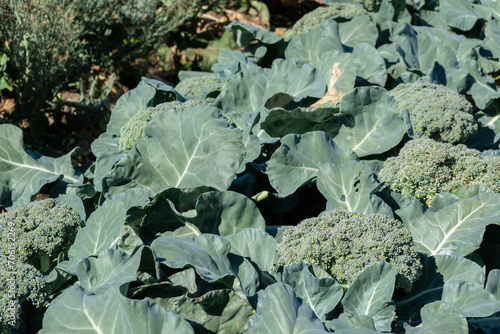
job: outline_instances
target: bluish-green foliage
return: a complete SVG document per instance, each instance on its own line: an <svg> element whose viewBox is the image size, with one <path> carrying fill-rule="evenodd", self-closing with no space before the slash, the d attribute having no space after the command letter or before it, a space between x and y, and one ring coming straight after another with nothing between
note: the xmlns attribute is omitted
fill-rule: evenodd
<svg viewBox="0 0 500 334"><path fill-rule="evenodd" d="M58 257L61 252L66 253L73 242L79 229L85 225L79 214L73 209L66 205L60 204L51 198L39 201L33 202L26 206L13 211L8 212L0 216L0 225L5 228L2 233L0 249L4 255L10 253L13 244L17 261L33 265L37 269L44 273L50 269L54 260ZM15 242L10 242L12 235L8 233L14 233L15 237Z"/></svg>
<svg viewBox="0 0 500 334"><path fill-rule="evenodd" d="M148 122L153 118L163 112L170 110L179 110L203 104L203 102L195 100L191 100L183 103L178 101L174 101L160 104L154 107L148 107L137 112L133 118L132 118L121 128L120 133L119 146L120 150L129 150L135 145L138 140L145 136L144 130Z"/></svg>
<svg viewBox="0 0 500 334"><path fill-rule="evenodd" d="M486 185L496 192L500 192L500 175L498 171L500 167L500 156L481 156L480 152L461 144L455 145L439 142L431 139L423 138L409 141L401 150L398 155L387 159L378 176L380 180L386 184L389 189L406 195L413 196L430 205L431 201L438 193L451 191L466 185Z"/></svg>
<svg viewBox="0 0 500 334"><path fill-rule="evenodd" d="M413 83L401 84L388 93L396 99L400 110L405 109L409 111L411 123L413 127L414 134L418 137L425 137L434 139L440 141L454 143L463 142L469 137L477 132L478 126L473 116L473 107L464 97L446 86L418 81Z"/></svg>
<svg viewBox="0 0 500 334"><path fill-rule="evenodd" d="M401 222L380 214L364 215L359 213L339 210L325 212L317 218L311 218L304 220L296 226L284 231L282 240L277 248L280 255L279 263L285 265L301 261L317 264L331 274L339 283L349 286L363 269L374 262L383 261L391 263L396 267L398 274L395 286L410 292L413 283L422 275L422 266L412 240L410 233Z"/></svg>
<svg viewBox="0 0 500 334"><path fill-rule="evenodd" d="M196 76L185 79L180 82L175 88L177 92L186 97L191 98L202 99L206 98L208 94L217 90L221 86L222 82L217 76L213 75L209 75L205 76Z"/></svg>
<svg viewBox="0 0 500 334"><path fill-rule="evenodd" d="M319 28L322 22L329 19L340 21L346 21L358 16L368 14L368 12L361 4L343 3L334 3L327 7L320 7L306 14L294 24L294 26L287 32L287 36L298 35Z"/></svg>
<svg viewBox="0 0 500 334"><path fill-rule="evenodd" d="M37 308L43 307L49 300L51 292L51 286L45 281L42 273L32 265L16 261L8 261L3 258L0 262L0 326L7 326L14 318L19 321L13 327L18 327L21 310L21 304L26 302ZM15 316L11 318L12 312L15 312ZM16 295L9 295L14 291Z"/></svg>

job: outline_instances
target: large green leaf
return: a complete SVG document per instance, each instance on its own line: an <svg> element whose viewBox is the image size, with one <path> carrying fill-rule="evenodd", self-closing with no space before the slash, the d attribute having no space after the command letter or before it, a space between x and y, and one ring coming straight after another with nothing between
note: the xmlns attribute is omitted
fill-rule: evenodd
<svg viewBox="0 0 500 334"><path fill-rule="evenodd" d="M53 158L42 156L35 152L28 152L24 149L23 142L23 133L21 129L15 126L3 123L0 127L0 183L1 187L0 196L0 204L10 210L12 210L28 204L40 190L44 185L58 181L69 184L78 182L78 177L72 165L71 157L75 150L59 158Z"/></svg>
<svg viewBox="0 0 500 334"><path fill-rule="evenodd" d="M442 0L439 2L440 8L439 15L443 21L445 21L449 26L465 31L471 30L477 21L477 20L481 19L481 15L475 10L470 2L466 0Z"/></svg>
<svg viewBox="0 0 500 334"><path fill-rule="evenodd" d="M373 194L381 187L380 183L375 180L373 172L371 168L360 161L351 160L338 165L332 164L325 164L321 166L317 180L318 189L325 197L328 201L327 206L328 210L340 209L338 210L356 211L365 214L382 213L392 218L393 214L392 209L380 198Z"/></svg>
<svg viewBox="0 0 500 334"><path fill-rule="evenodd" d="M303 134L307 132L313 131L315 125L320 124L332 116L334 109L328 108L321 108L317 109L313 108L298 108L291 110L286 110L282 108L276 108L271 110L265 120L260 124L262 129L266 131L270 135L276 137L282 137L288 134L294 133L295 134Z"/></svg>
<svg viewBox="0 0 500 334"><path fill-rule="evenodd" d="M483 285L481 285L474 283L462 281L455 281L444 284L442 300L452 306L461 310L466 317L487 317L497 312L500 312L500 300L497 300L495 296L483 288Z"/></svg>
<svg viewBox="0 0 500 334"><path fill-rule="evenodd" d="M231 243L231 252L250 259L252 262L256 264L261 272L267 272L276 278L278 275L278 260L279 256L276 250L277 246L276 240L270 235L263 230L251 228L247 228L236 234L226 235L225 239Z"/></svg>
<svg viewBox="0 0 500 334"><path fill-rule="evenodd" d="M406 323L404 326L407 334L447 334L451 333L460 334L469 334L467 320L462 312L456 308L440 301L438 301L433 303L427 304L422 308L421 312L422 324L417 327L412 327Z"/></svg>
<svg viewBox="0 0 500 334"><path fill-rule="evenodd" d="M295 294L305 302L307 303L317 317L325 322L327 316L337 305L340 301L343 295L343 291L342 286L338 283L322 269L320 267L302 262L285 266L283 274L283 283L290 285L294 290Z"/></svg>
<svg viewBox="0 0 500 334"><path fill-rule="evenodd" d="M383 153L396 146L407 132L407 127L403 115L397 112L397 103L382 87L362 87L356 88L343 97L340 104L340 115L342 125L337 135L333 136L334 141L340 146L352 149L359 157L375 154Z"/></svg>
<svg viewBox="0 0 500 334"><path fill-rule="evenodd" d="M124 334L147 333L195 333L187 321L175 314L166 310L151 300L135 300L124 297L120 292L118 287L110 288L102 294L96 295L91 294L80 286L74 286L66 290L51 302L50 306L43 316L43 329L38 333L89 333Z"/></svg>
<svg viewBox="0 0 500 334"><path fill-rule="evenodd" d="M142 78L142 80L137 87L129 91L120 97L114 106L106 132L111 135L120 135L120 130L136 113L145 108L151 106L155 106L160 103L167 102L179 99L182 100L182 97L170 86L162 82L155 80L146 78Z"/></svg>
<svg viewBox="0 0 500 334"><path fill-rule="evenodd" d="M247 299L228 289L212 289L204 293L192 295L176 286L170 286L167 284L156 284L145 287L139 297L150 298L166 309L179 315L190 322L196 333L207 333L234 334L241 333L248 320L255 312L247 300Z"/></svg>
<svg viewBox="0 0 500 334"><path fill-rule="evenodd" d="M387 80L387 71L384 58L379 53L377 49L373 45L366 43L360 43L354 47L352 54L360 59L357 68L357 80L364 84L368 83L384 87Z"/></svg>
<svg viewBox="0 0 500 334"><path fill-rule="evenodd" d="M476 263L463 257L447 255L436 255L435 258L439 273L442 275L445 283L456 281L465 281L478 284L482 286L485 282L486 278L483 269Z"/></svg>
<svg viewBox="0 0 500 334"><path fill-rule="evenodd" d="M285 58L300 61L309 62L322 54L334 51L344 52L345 48L342 44L339 31L339 24L333 20L325 20L321 23L320 28L292 37L285 52Z"/></svg>
<svg viewBox="0 0 500 334"><path fill-rule="evenodd" d="M160 259L161 262L169 267L178 269L188 267L193 267L200 276L208 282L219 282L228 284L232 287L233 278L236 277L240 282L242 291L248 295L253 295L256 291L259 284L259 277L257 272L249 262L240 256L234 254L230 254L231 248L231 244L223 238L215 235L206 234L193 238L165 237L159 237L152 242L151 248Z"/></svg>
<svg viewBox="0 0 500 334"><path fill-rule="evenodd" d="M84 287L86 291L92 292L94 294L102 294L114 286L118 286L135 280L140 263L142 251L141 249L133 256L128 255L118 250L108 249L100 253L98 257L87 257L81 260L76 267L76 271L80 285Z"/></svg>
<svg viewBox="0 0 500 334"><path fill-rule="evenodd" d="M353 47L361 43L367 43L373 46L376 44L378 36L378 31L376 25L371 21L370 16L366 15L361 15L363 16L358 16L349 21L345 22L339 24L339 34L342 44L346 46Z"/></svg>
<svg viewBox="0 0 500 334"><path fill-rule="evenodd" d="M463 199L448 193L438 194L436 201L449 203L445 206L424 212L420 203L414 202L409 206L395 212L402 218L405 225L410 231L418 252L433 256L441 253L459 256L466 256L479 248L486 226L491 223L500 223L500 194L490 192L488 193L480 193L472 197Z"/></svg>
<svg viewBox="0 0 500 334"><path fill-rule="evenodd" d="M326 85L324 80L316 69L308 64L301 64L288 60L278 59L273 62L272 68L265 68L255 67L244 69L239 73L235 74L222 89L220 94L214 102L214 105L220 108L229 119L241 128L245 128L243 117L245 113L251 113L259 111L263 108L284 107L291 101L298 102L307 97L322 97L325 91Z"/></svg>
<svg viewBox="0 0 500 334"><path fill-rule="evenodd" d="M316 108L320 107L333 107L341 100L343 96L354 88L358 71L368 73L368 71L362 71L367 66L362 64L362 62L360 58L352 53L342 53L334 50L333 52L323 53L312 60L312 64L319 70L328 86L325 96L314 104L311 106ZM372 67L378 67L377 63L375 60ZM357 51L362 51L363 47L362 47ZM383 65L385 76L385 65Z"/></svg>
<svg viewBox="0 0 500 334"><path fill-rule="evenodd" d="M292 194L297 188L310 181L318 175L321 165L328 163L340 164L345 161L357 159L356 155L351 151L342 147L338 147L324 132L314 131L301 135L289 134L282 138L281 145L273 154L268 164L266 173L272 186L278 191L281 196L286 196Z"/></svg>
<svg viewBox="0 0 500 334"><path fill-rule="evenodd" d="M267 287L259 297L259 301L257 305L257 313L249 322L244 333L265 334L321 334L328 333L321 321L317 318L307 304L299 302L291 286L280 283L276 283Z"/></svg>
<svg viewBox="0 0 500 334"><path fill-rule="evenodd" d="M220 118L220 114L217 108L206 106L199 106L180 111L170 110L157 116L154 121L149 123L145 130L146 137L141 139L127 155L115 165L113 169L104 179L108 196L125 190L129 188L143 188L158 192L170 187L180 187L189 188L206 185L223 190L227 189L232 181L245 153L241 138L241 132L230 127L226 121Z"/></svg>
<svg viewBox="0 0 500 334"><path fill-rule="evenodd" d="M367 316L372 317L388 306L386 305L391 301L394 290L397 271L394 266L386 262L377 262L370 265L360 273L350 286L345 295L342 301L344 312L352 316Z"/></svg>
<svg viewBox="0 0 500 334"><path fill-rule="evenodd" d="M255 203L245 196L235 192L229 191L210 191L199 195L193 208L189 210L179 212L175 207L172 201L167 197L160 197L151 205L144 209L146 214L140 227L141 236L144 235L148 240L159 234L181 236L196 236L206 232L223 236L235 233L247 228L265 229L265 221Z"/></svg>
<svg viewBox="0 0 500 334"><path fill-rule="evenodd" d="M68 253L70 263L75 264L80 260L87 257L99 254L106 249L114 247L120 239L120 234L126 219L126 213L127 209L124 203L119 199L110 199L105 202L92 213L88 219L85 227L80 230L77 234L75 241L71 246Z"/></svg>

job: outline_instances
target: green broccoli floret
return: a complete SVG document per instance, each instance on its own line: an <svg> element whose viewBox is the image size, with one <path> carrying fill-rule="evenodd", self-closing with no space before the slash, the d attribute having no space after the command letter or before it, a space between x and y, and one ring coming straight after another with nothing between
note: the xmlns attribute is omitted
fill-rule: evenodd
<svg viewBox="0 0 500 334"><path fill-rule="evenodd" d="M84 223L77 211L66 205L60 204L53 199L44 199L46 200L36 201L29 204L16 210L0 215L0 225L5 228L2 232L0 249L3 254L14 254L17 261L32 265L43 273L51 269L52 263L58 257L60 253L67 253L74 240L79 229L83 227Z"/></svg>
<svg viewBox="0 0 500 334"><path fill-rule="evenodd" d="M186 97L200 99L205 99L209 93L213 92L220 88L222 84L222 80L214 75L206 75L202 76L196 76L185 79L181 81L175 86L175 90L182 95Z"/></svg>
<svg viewBox="0 0 500 334"><path fill-rule="evenodd" d="M357 276L361 272L370 264L380 261L385 261L393 264L397 270L396 287L410 292L413 283L422 275L422 265L412 240L410 233L401 222L380 214L366 215L360 213L341 210L326 211L317 218L305 219L296 226L285 230L277 249L280 256L279 264L286 265L296 262L303 261L319 265L335 278L342 285L349 286Z"/></svg>
<svg viewBox="0 0 500 334"><path fill-rule="evenodd" d="M481 156L480 152L461 144L455 146L449 143L438 142L427 138L420 138L407 142L396 157L387 158L377 177L391 190L409 196L413 196L429 206L436 195L442 192L449 192L467 185L486 185L496 192L500 192L500 156Z"/></svg>
<svg viewBox="0 0 500 334"><path fill-rule="evenodd" d="M130 150L135 145L137 141L145 136L144 129L145 131L146 126L151 119L163 112L170 110L182 110L187 108L204 104L204 102L197 100L190 100L183 103L178 101L162 103L154 107L148 107L139 111L120 129L119 148L121 150Z"/></svg>
<svg viewBox="0 0 500 334"><path fill-rule="evenodd" d="M331 19L340 22L347 21L355 17L368 14L368 11L364 8L362 4L342 3L334 3L326 7L320 7L306 14L296 22L292 28L286 32L286 37L305 33L320 28L321 23L326 20Z"/></svg>
<svg viewBox="0 0 500 334"><path fill-rule="evenodd" d="M4 327L10 326L16 329L20 324L19 320L21 312L21 307L29 304L36 308L41 308L48 302L51 294L51 286L45 281L42 273L32 265L16 261L9 261L3 257L0 261L0 325Z"/></svg>
<svg viewBox="0 0 500 334"><path fill-rule="evenodd" d="M462 96L455 91L445 86L419 81L411 83L401 84L389 91L389 95L393 96L396 100L400 110L405 109L409 111L410 119L415 136L430 138L440 141L452 143L457 143L465 141L468 137L476 133L478 129L477 123L472 115L473 111L472 105Z"/></svg>

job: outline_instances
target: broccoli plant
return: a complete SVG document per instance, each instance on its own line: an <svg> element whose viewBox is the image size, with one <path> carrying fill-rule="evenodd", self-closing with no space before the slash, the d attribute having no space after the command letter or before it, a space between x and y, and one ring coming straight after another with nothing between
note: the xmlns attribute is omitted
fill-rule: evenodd
<svg viewBox="0 0 500 334"><path fill-rule="evenodd" d="M278 262L282 265L303 261L319 265L340 283L347 287L352 283L359 273L369 265L379 261L384 261L394 264L398 273L395 287L410 291L413 284L422 274L422 265L409 232L400 221L392 219L380 214L364 215L359 213L340 210L325 211L320 217L305 219L296 226L284 231L283 238L277 248L280 258Z"/></svg>
<svg viewBox="0 0 500 334"><path fill-rule="evenodd" d="M342 22L347 21L355 17L367 14L369 13L361 4L343 3L334 3L326 7L320 7L306 14L294 24L294 25L291 29L287 31L287 36L291 36L301 34L319 28L323 21L330 19Z"/></svg>
<svg viewBox="0 0 500 334"><path fill-rule="evenodd" d="M29 307L29 305L36 308L41 308L48 302L51 292L51 285L46 282L42 273L36 268L29 264L16 261L8 261L3 258L0 261L0 325L4 327L9 326L19 328L19 315L22 313L21 306ZM13 319L18 320L13 324Z"/></svg>
<svg viewBox="0 0 500 334"><path fill-rule="evenodd" d="M381 181L390 189L408 196L412 196L429 205L438 193L451 191L466 185L486 185L496 192L500 192L500 176L498 172L500 165L500 156L481 156L480 152L461 144L455 146L451 144L438 142L427 138L421 138L407 142L398 155L387 159L378 176Z"/></svg>
<svg viewBox="0 0 500 334"><path fill-rule="evenodd" d="M79 214L73 209L66 205L59 203L52 199L38 200L16 210L8 212L0 216L0 226L10 226L14 223L14 231L15 239L14 248L17 261L32 265L37 269L44 273L51 269L54 260L56 260L61 252L66 253L73 242L79 229L85 225ZM4 254L8 254L12 248L10 240L11 236L11 228L2 231L0 250Z"/></svg>
<svg viewBox="0 0 500 334"><path fill-rule="evenodd" d="M217 76L213 75L205 75L201 76L195 76L187 78L181 81L177 84L175 88L177 92L184 96L189 98L204 99L211 93L217 90L221 86L222 82Z"/></svg>
<svg viewBox="0 0 500 334"><path fill-rule="evenodd" d="M464 97L446 86L418 81L411 83L401 84L389 91L389 94L395 98L400 110L405 109L409 111L410 118L414 133L418 137L425 137L434 139L440 141L454 143L463 142L478 131L478 126L474 118L472 106Z"/></svg>
<svg viewBox="0 0 500 334"><path fill-rule="evenodd" d="M145 136L144 130L149 121L161 113L170 110L179 110L203 104L203 102L196 100L191 100L183 103L178 101L174 101L160 104L154 107L148 107L141 110L121 128L120 133L119 146L120 150L129 150L135 145L138 140Z"/></svg>

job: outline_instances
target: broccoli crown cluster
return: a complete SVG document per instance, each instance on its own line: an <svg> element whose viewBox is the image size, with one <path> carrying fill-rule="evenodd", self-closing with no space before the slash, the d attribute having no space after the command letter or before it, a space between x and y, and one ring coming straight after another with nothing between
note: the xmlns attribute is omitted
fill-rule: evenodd
<svg viewBox="0 0 500 334"><path fill-rule="evenodd" d="M399 110L408 110L411 122L415 136L420 137L432 138L438 141L453 143L463 142L470 136L477 132L478 126L473 116L473 107L466 99L455 91L445 86L419 81L411 83L401 84L389 91L389 94L395 98Z"/></svg>
<svg viewBox="0 0 500 334"><path fill-rule="evenodd" d="M438 193L452 191L466 185L486 185L496 192L500 192L500 156L481 156L480 152L461 144L455 146L449 143L444 143L426 138L421 138L408 141L396 157L388 158L378 175L379 179L390 189L408 196L412 196L429 205Z"/></svg>
<svg viewBox="0 0 500 334"><path fill-rule="evenodd" d="M360 213L341 210L326 211L317 218L310 218L302 221L296 226L285 230L282 240L278 246L279 260L280 265L286 265L296 262L303 261L319 265L334 277L339 283L349 286L354 280L368 265L380 261L385 261L393 264L397 270L396 287L410 292L414 282L422 275L422 265L409 232L401 222L380 214L366 215Z"/></svg>
<svg viewBox="0 0 500 334"><path fill-rule="evenodd" d="M286 32L286 37L290 36L297 35L320 28L321 23L326 20L330 19L341 22L346 21L358 16L368 14L368 11L364 8L362 4L344 3L333 3L329 6L325 7L320 7L306 14L296 22L292 28Z"/></svg>
<svg viewBox="0 0 500 334"><path fill-rule="evenodd" d="M36 308L41 308L48 302L51 292L51 285L45 282L43 274L33 266L29 264L16 261L8 261L3 258L0 261L0 325L6 326L14 319L18 319L21 312L21 304L28 302Z"/></svg>
<svg viewBox="0 0 500 334"><path fill-rule="evenodd" d="M214 75L205 75L203 76L196 76L185 79L181 81L175 86L175 90L182 95L186 97L193 98L202 99L206 98L208 94L215 91L221 87L223 81Z"/></svg>
<svg viewBox="0 0 500 334"><path fill-rule="evenodd" d="M66 253L73 242L79 229L83 227L84 223L79 214L73 209L66 205L58 203L53 199L44 199L46 200L36 201L29 204L16 210L0 215L0 225L4 227L1 237L1 242L0 249L3 254L11 254L13 249L17 261L33 265L35 268L39 269L42 273L50 269L52 261L56 259L61 252ZM13 235L15 238L15 243L13 240Z"/></svg>
<svg viewBox="0 0 500 334"><path fill-rule="evenodd" d="M191 107L203 104L203 102L196 100L192 100L184 102L184 103L177 101L162 103L154 107L148 107L139 111L120 129L119 148L121 150L130 150L136 143L139 140L145 136L144 129L145 131L146 126L151 119L163 112L170 110L182 110Z"/></svg>

